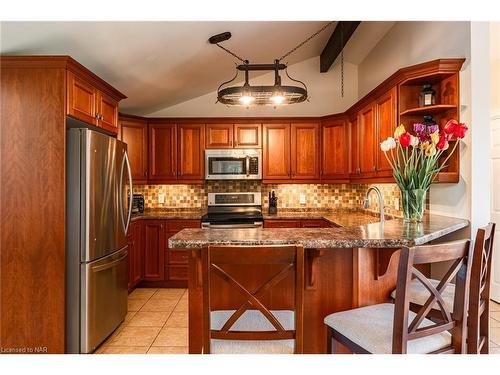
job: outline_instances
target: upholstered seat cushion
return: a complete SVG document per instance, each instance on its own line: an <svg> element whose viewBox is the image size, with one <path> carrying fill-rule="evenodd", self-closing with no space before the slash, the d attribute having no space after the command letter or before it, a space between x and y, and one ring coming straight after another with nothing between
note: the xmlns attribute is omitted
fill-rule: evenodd
<svg viewBox="0 0 500 375"><path fill-rule="evenodd" d="M424 305L427 301L431 294L427 289L421 282L416 279L413 279L410 284L409 294L410 296L410 302L414 303L418 305ZM453 309L453 305L455 290L455 284L448 284L444 291L441 295L445 303L446 308L451 312ZM437 287L440 282L440 280L428 279L433 286L437 288ZM439 310L439 305L435 302L433 305L433 309ZM391 296L394 300L396 297L396 289L391 294Z"/></svg>
<svg viewBox="0 0 500 375"><path fill-rule="evenodd" d="M231 340L211 339L211 345L210 352L216 354L294 354L294 340ZM272 331L276 329L259 310L247 310L234 324L229 331ZM283 310L271 310L273 314L286 330L293 330L295 325L295 315L293 311ZM216 330L220 330L235 310L211 311L211 329Z"/></svg>
<svg viewBox="0 0 500 375"><path fill-rule="evenodd" d="M393 322L394 318L394 305L387 303L385 304L379 304L331 314L324 319L325 324L329 326L348 339L362 347L371 353L378 354L388 354L392 353ZM408 341L407 352L411 354L423 354L438 350L451 345L451 335L446 331L441 333L426 337ZM423 327L435 324L427 319L425 319L419 327ZM411 323L416 314L410 311L409 314L409 323Z"/></svg>

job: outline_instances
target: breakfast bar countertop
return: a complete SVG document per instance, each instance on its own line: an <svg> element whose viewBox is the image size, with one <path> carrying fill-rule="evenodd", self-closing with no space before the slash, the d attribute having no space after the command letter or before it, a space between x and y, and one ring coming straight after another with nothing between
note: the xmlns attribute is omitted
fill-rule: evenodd
<svg viewBox="0 0 500 375"><path fill-rule="evenodd" d="M404 223L402 219L387 220L383 223L377 222L358 226L334 228L297 228L219 229L184 229L169 239L169 248L198 248L209 245L265 245L300 244L307 248L317 249L326 248L396 248L404 246L414 246L426 243L468 226L469 220L430 214L425 216L422 223Z"/></svg>

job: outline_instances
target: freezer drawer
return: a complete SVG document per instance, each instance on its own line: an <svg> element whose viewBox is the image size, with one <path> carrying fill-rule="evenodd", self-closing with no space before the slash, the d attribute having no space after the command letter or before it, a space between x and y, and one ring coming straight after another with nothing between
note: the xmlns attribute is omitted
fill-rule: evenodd
<svg viewBox="0 0 500 375"><path fill-rule="evenodd" d="M124 319L127 311L127 304L128 292L127 288L128 274L127 260L128 252L127 246L126 247L106 257L93 262L83 263L81 265L82 288L81 295L82 300L81 339L80 349L82 353L90 353L113 332Z"/></svg>

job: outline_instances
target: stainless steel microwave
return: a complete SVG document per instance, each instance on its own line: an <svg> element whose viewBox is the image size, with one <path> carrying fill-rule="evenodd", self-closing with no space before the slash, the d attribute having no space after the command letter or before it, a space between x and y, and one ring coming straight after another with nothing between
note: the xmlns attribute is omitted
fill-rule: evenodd
<svg viewBox="0 0 500 375"><path fill-rule="evenodd" d="M228 149L216 150L205 150L205 176L207 180L217 180L250 179L258 180L262 178L262 150L258 149Z"/></svg>

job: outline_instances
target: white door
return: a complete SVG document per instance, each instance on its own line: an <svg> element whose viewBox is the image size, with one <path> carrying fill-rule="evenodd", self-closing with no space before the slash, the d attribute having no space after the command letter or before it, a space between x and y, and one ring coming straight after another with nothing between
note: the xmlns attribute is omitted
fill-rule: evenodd
<svg viewBox="0 0 500 375"><path fill-rule="evenodd" d="M491 206L491 221L496 223L496 228L494 242L492 265L491 286L491 298L500 303L500 112L492 114L491 123Z"/></svg>

